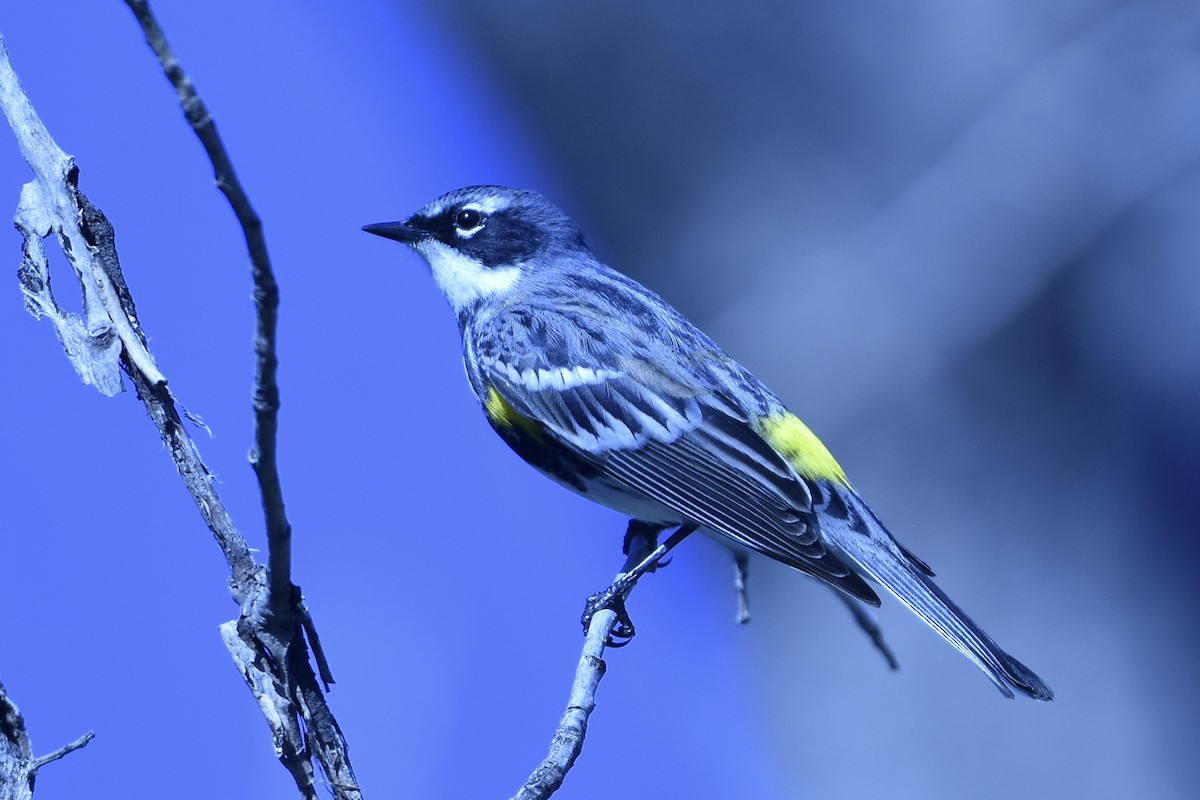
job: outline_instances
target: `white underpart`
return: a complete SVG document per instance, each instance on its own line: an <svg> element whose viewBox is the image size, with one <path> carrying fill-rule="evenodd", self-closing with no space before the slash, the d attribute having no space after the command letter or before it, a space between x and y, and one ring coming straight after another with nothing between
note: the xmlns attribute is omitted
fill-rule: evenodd
<svg viewBox="0 0 1200 800"><path fill-rule="evenodd" d="M455 312L459 313L480 298L504 294L510 291L518 281L521 271L518 267L507 267L487 268L478 260L471 258L436 240L427 239L412 245L429 266L435 281Z"/></svg>

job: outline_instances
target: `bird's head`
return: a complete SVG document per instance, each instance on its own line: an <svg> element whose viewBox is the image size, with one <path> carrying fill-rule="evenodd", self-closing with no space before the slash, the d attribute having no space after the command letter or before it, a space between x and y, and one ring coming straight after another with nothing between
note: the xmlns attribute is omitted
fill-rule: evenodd
<svg viewBox="0 0 1200 800"><path fill-rule="evenodd" d="M454 190L431 202L404 221L366 225L364 231L408 244L427 262L438 285L458 315L477 306L481 300L510 293L525 274L554 267L564 255L588 252L581 231L570 218L536 192L493 186L477 186Z"/></svg>

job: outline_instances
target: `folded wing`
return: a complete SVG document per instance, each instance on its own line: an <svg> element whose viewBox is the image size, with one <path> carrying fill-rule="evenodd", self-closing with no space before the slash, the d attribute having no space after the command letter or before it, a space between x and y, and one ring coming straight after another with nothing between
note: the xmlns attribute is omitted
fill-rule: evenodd
<svg viewBox="0 0 1200 800"><path fill-rule="evenodd" d="M874 591L822 542L807 483L754 430L748 419L729 398L666 378L649 385L654 373L643 365L618 359L608 366L537 363L511 364L496 355L481 362L482 378L520 414L537 422L561 444L590 459L613 484L674 509L687 521L823 580L870 604L880 603Z"/></svg>

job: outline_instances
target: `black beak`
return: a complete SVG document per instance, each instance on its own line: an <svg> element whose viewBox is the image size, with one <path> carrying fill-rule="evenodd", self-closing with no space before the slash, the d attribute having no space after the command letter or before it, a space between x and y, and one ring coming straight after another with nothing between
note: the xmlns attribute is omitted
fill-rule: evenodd
<svg viewBox="0 0 1200 800"><path fill-rule="evenodd" d="M362 230L369 233L411 245L427 236L426 232L406 222L396 222L371 224L363 226Z"/></svg>

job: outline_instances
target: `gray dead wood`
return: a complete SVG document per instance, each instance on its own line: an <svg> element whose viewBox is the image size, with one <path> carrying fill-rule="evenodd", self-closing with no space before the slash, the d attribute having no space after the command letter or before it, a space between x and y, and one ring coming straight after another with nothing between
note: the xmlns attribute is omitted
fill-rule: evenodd
<svg viewBox="0 0 1200 800"><path fill-rule="evenodd" d="M258 220L241 190L209 116L165 42L144 1L129 3L184 101L185 115L204 123L210 135L201 137L213 161L219 184L229 197L231 185L240 200L230 197L246 235L253 265L257 316L255 404L256 438L253 460L263 498L269 545L268 567L259 565L223 504L171 392L149 349L120 267L112 225L79 189L79 172L72 157L61 151L34 111L17 78L0 38L0 103L35 178L23 188L16 223L24 238L20 283L31 314L50 318L71 362L83 381L110 396L122 391L121 370L127 373L204 519L222 549L231 570L230 590L241 611L237 620L222 627L223 638L270 724L275 751L305 798L317 798L315 760L325 772L326 784L337 798L361 798L349 761L345 740L326 703L323 692L332 681L309 615L290 576L290 527L283 512L283 497L274 460L278 390L275 380L275 323L278 298ZM54 302L43 239L54 235L74 270L83 295L83 317L64 311ZM320 678L311 663L309 645L314 648ZM186 99L179 80L189 89Z"/></svg>
<svg viewBox="0 0 1200 800"><path fill-rule="evenodd" d="M0 800L31 800L38 771L47 764L60 759L72 752L85 746L95 735L90 731L71 743L42 757L34 757L22 714L7 693L4 683L0 682Z"/></svg>

